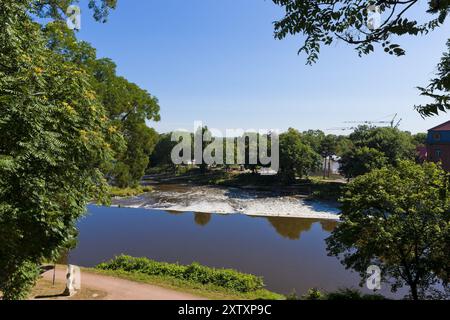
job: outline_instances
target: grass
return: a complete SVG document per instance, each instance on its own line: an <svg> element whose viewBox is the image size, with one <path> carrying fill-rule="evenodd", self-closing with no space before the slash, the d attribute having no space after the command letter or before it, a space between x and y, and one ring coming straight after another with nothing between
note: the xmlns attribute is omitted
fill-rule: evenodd
<svg viewBox="0 0 450 320"><path fill-rule="evenodd" d="M143 194L147 192L150 192L154 189L150 186L139 186L135 187L121 188L115 187L111 187L110 191L110 195L113 197L126 197L137 196Z"/></svg>
<svg viewBox="0 0 450 320"><path fill-rule="evenodd" d="M237 299L281 299L282 296L264 289L263 279L254 275L242 273L231 269L220 269L203 266L197 263L189 265L182 265L175 263L158 262L147 258L138 258L122 255L108 262L100 264L96 268L97 271L109 273L110 275L126 277L131 279L180 289L186 290L193 293L211 298L216 297L220 299L230 298Z"/></svg>
<svg viewBox="0 0 450 320"><path fill-rule="evenodd" d="M167 276L153 276L135 272L128 272L121 270L106 270L87 268L81 269L89 272L138 282L146 284L156 285L161 287L202 297L213 300L282 300L286 299L283 295L272 292L265 289L245 293L241 293L213 285L204 285L190 281L182 280Z"/></svg>

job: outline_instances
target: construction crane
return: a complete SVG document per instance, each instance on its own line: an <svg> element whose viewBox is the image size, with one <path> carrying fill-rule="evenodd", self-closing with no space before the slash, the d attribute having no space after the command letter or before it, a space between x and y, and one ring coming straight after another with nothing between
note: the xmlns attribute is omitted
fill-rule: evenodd
<svg viewBox="0 0 450 320"><path fill-rule="evenodd" d="M337 127L328 129L326 130L345 131L354 130L357 128L355 127Z"/></svg>
<svg viewBox="0 0 450 320"><path fill-rule="evenodd" d="M402 120L401 118L396 122L398 116L397 112L396 114L386 116L385 118L392 116L394 116L393 117L391 121L347 121L343 123L354 124L359 124L376 125L387 124L392 128L397 128L399 127Z"/></svg>
<svg viewBox="0 0 450 320"><path fill-rule="evenodd" d="M347 121L343 123L350 124L364 124L373 126L380 125L388 125L392 128L398 128L403 119L399 118L397 121L398 113L390 115L389 115L383 118L385 118L393 116L392 120L388 121L387 120L371 121L365 120L367 121ZM336 127L328 129L326 130L347 131L354 130L358 128L353 126L351 127Z"/></svg>

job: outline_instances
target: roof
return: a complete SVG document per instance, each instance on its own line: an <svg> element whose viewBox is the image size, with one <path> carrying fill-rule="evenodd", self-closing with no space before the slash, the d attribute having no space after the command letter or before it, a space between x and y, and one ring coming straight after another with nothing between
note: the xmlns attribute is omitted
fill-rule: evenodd
<svg viewBox="0 0 450 320"><path fill-rule="evenodd" d="M437 126L430 129L428 130L431 131L450 131L450 121L448 121L446 122L441 124Z"/></svg>

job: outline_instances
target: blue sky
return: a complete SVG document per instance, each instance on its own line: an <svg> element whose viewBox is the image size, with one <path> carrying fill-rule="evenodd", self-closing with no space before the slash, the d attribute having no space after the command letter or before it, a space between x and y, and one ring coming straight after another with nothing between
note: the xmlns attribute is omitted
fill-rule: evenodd
<svg viewBox="0 0 450 320"><path fill-rule="evenodd" d="M299 35L280 41L273 38L273 22L282 16L283 11L269 0L119 0L118 7L110 16L106 25L94 22L84 5L88 0L82 0L82 29L78 35L80 39L90 42L97 50L99 57L109 57L117 63L119 74L146 89L160 100L162 121L148 124L163 133L178 128L192 129L194 120L201 120L211 128L284 129L292 127L302 130L318 129L337 134L344 132L326 130L330 128L349 126L344 121L389 119L388 115L396 113L403 119L401 129L416 132L423 131L449 119L450 114L424 120L413 110L413 106L427 101L419 96L415 86L425 86L433 75L450 33L449 23L427 36L402 38L398 41L408 51L405 57L397 58L385 54L379 49L373 54L360 58L352 48L342 42L322 49L319 62L312 66L305 66L305 55L296 55L302 39Z"/></svg>

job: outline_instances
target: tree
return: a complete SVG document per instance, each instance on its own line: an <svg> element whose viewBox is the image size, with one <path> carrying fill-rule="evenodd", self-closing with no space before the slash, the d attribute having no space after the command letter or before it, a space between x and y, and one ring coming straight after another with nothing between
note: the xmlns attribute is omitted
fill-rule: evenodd
<svg viewBox="0 0 450 320"><path fill-rule="evenodd" d="M117 143L120 137L110 131L111 127L104 110L89 83L89 77L83 69L67 61L46 47L46 40L39 25L32 22L28 14L31 2L27 0L2 0L0 7L0 87L1 114L0 119L0 243L0 287L5 299L24 299L37 278L39 263L53 259L64 246L71 242L76 234L75 223L85 211L86 204L94 199L107 202L107 186L102 169L112 161L113 152L110 144Z"/></svg>
<svg viewBox="0 0 450 320"><path fill-rule="evenodd" d="M445 112L450 109L450 38L447 42L447 52L443 56L438 66L437 78L432 79L428 87L426 88L419 87L418 89L421 91L421 95L434 99L434 103L430 103L425 105L416 106L416 108L421 115L427 117L427 116L438 115L440 111Z"/></svg>
<svg viewBox="0 0 450 320"><path fill-rule="evenodd" d="M206 125L201 127L198 127L195 133L194 133L197 137L197 139L201 139L201 143L202 157L201 161L199 165L200 169L200 172L204 174L208 171L208 165L205 160L203 154L204 156L205 149L212 143L215 138L213 137L211 132ZM195 143L195 138L194 140L194 145Z"/></svg>
<svg viewBox="0 0 450 320"><path fill-rule="evenodd" d="M386 156L388 163L394 165L401 159L414 159L416 146L414 144L410 133L401 131L397 128L385 127L377 127L359 126L349 137L355 148L361 148L366 147L378 150Z"/></svg>
<svg viewBox="0 0 450 320"><path fill-rule="evenodd" d="M435 294L435 290L443 292L437 285L441 284L444 289L448 289L448 283L450 279L450 257L449 253L450 243L450 176L436 164L427 163L422 166L406 160L399 162L398 166L378 169L357 178L349 184L342 200L341 222L326 241L329 254L340 258L344 266L359 272L363 280L367 276L366 271L370 265L377 265L382 269L382 282L389 283L392 291L404 286L409 286L411 299L422 299Z"/></svg>
<svg viewBox="0 0 450 320"><path fill-rule="evenodd" d="M59 20L63 20L67 9L71 4L80 2L78 0L31 0L30 5L31 12L41 18L49 18ZM110 10L115 9L117 4L117 0L89 0L88 7L93 10L93 15L96 21L106 22L108 15Z"/></svg>
<svg viewBox="0 0 450 320"><path fill-rule="evenodd" d="M434 15L434 18L422 24L413 19L406 17L413 7L419 4L419 0L397 0L389 1L355 0L307 1L285 0L273 0L274 3L284 8L286 13L284 17L275 23L275 38L282 39L289 35L304 34L306 40L298 52L304 52L308 55L307 62L311 64L317 60L321 45L330 45L337 40L341 40L355 47L360 55L374 51L374 44L381 43L385 52L399 56L406 53L400 46L389 41L391 36L397 36L425 34L442 25L447 17L450 5L450 1L442 1L432 0L428 2L428 14ZM379 13L384 20L377 25L371 25L370 20L371 9L374 14Z"/></svg>
<svg viewBox="0 0 450 320"><path fill-rule="evenodd" d="M261 165L258 152L260 145L260 134L256 132L248 132L242 137L246 140L244 141L245 145L245 151L244 162L244 167L246 170L250 170L253 174L257 174L257 168Z"/></svg>
<svg viewBox="0 0 450 320"><path fill-rule="evenodd" d="M87 71L90 77L90 82L107 112L108 117L114 124L115 129L125 137L126 145L124 149L122 145L113 146L118 156L109 174L112 178L112 182L120 187L134 186L139 183L148 165L148 159L155 145L157 135L155 131L146 126L146 121L160 121L159 111L160 109L157 98L135 84L116 74L116 64L108 58L97 59L95 50L89 43L77 40L73 30L69 30L64 22L55 21L45 25L44 30L48 43L48 47L55 52L63 56L66 61L75 63Z"/></svg>
<svg viewBox="0 0 450 320"><path fill-rule="evenodd" d="M375 149L366 147L360 148L355 148L343 155L340 161L340 173L344 175L348 179L356 177L367 173L375 169L379 169L383 167L387 164L388 160L383 153Z"/></svg>
<svg viewBox="0 0 450 320"><path fill-rule="evenodd" d="M374 169L378 169L386 165L396 165L399 160L413 160L416 156L416 145L413 138L409 132L402 132L396 128L384 127L377 127L359 126L349 137L351 144L347 150L341 156L341 165L340 172L349 179L366 173Z"/></svg>
<svg viewBox="0 0 450 320"><path fill-rule="evenodd" d="M427 138L428 134L426 133L418 133L412 136L413 142L417 148L418 145L419 146L424 146L426 143Z"/></svg>
<svg viewBox="0 0 450 320"><path fill-rule="evenodd" d="M392 55L401 56L405 54L405 50L395 43L391 43L391 37L396 36L414 35L413 36L426 34L438 27L443 25L450 10L450 0L429 0L426 13L434 18L421 24L413 18L407 17L419 4L419 0L394 0L390 1L362 0L299 1L295 0L273 0L273 2L285 9L285 16L275 23L275 37L282 40L289 35L304 34L305 40L299 51L307 53L307 64L312 64L318 60L321 45L330 45L337 40L341 40L355 47L360 56L375 51L375 44L381 44L384 51ZM419 87L421 95L431 97L436 102L416 107L421 115L428 117L450 109L450 97L448 93L450 89L449 78L449 54L447 51L438 66L438 77L432 80L428 88ZM380 21L376 25L376 16L380 17ZM446 44L450 50L450 38Z"/></svg>
<svg viewBox="0 0 450 320"><path fill-rule="evenodd" d="M302 140L302 135L297 130L290 128L287 132L280 135L280 167L279 174L284 181L289 182L295 182L296 177L301 178L310 172L320 167L321 159L320 155L315 152L310 146L303 143Z"/></svg>
<svg viewBox="0 0 450 320"><path fill-rule="evenodd" d="M346 136L341 136L341 135L337 137L336 154L337 155L341 157L342 156L353 148L353 142Z"/></svg>
<svg viewBox="0 0 450 320"><path fill-rule="evenodd" d="M171 159L171 153L172 149L176 146L177 142L171 141L172 134L170 132L165 134L160 134L159 136L153 152L150 157L150 166L154 167L159 166L174 166L174 165Z"/></svg>
<svg viewBox="0 0 450 320"><path fill-rule="evenodd" d="M139 122L131 122L126 124L124 131L125 138L127 142L127 150L116 158L118 159L113 169L114 183L118 186L124 188L130 186L136 186L140 181L145 173L145 169L149 166L149 158L155 148L158 138L158 133L153 129L148 127L145 123Z"/></svg>
<svg viewBox="0 0 450 320"><path fill-rule="evenodd" d="M309 130L301 133L302 137L302 142L310 146L316 153L320 154L322 150L321 151L321 147L322 143L326 136L324 132L320 130Z"/></svg>

